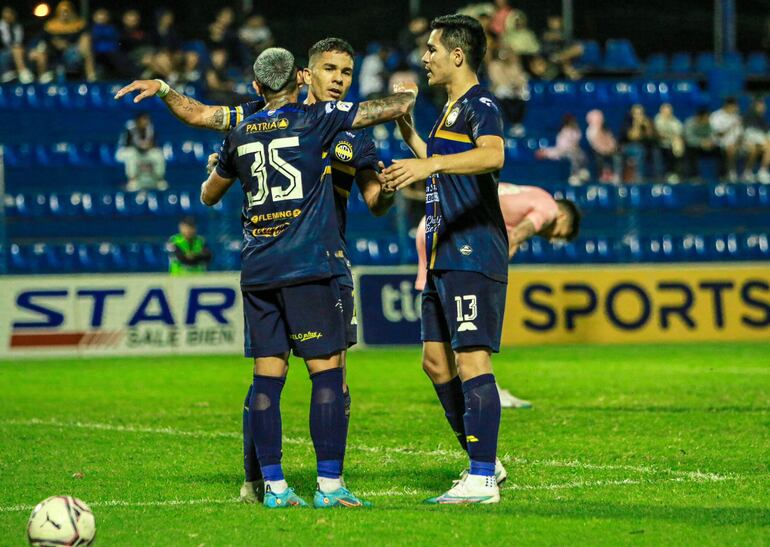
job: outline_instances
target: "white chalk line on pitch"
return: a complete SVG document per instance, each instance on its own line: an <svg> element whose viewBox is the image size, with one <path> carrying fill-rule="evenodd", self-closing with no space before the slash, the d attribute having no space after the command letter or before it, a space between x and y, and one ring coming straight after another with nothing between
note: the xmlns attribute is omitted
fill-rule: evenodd
<svg viewBox="0 0 770 547"><path fill-rule="evenodd" d="M712 481L735 480L741 477L733 474L720 474L711 472L678 470L673 469L621 464L596 464L583 462L576 460L565 461L559 460L533 460L501 454L500 458L504 463L525 466L537 466L606 471L625 471L643 474L666 474L686 478L693 481ZM168 427L160 428L92 422L65 422L57 420L28 419L26 420L10 420L0 421L1 425L43 426L107 431L165 435L195 438L226 438L241 439L243 434L234 432L200 431L186 431ZM348 446L348 450L378 453L451 458L462 459L459 450L424 450L401 447L374 447L352 443ZM312 446L312 440L303 438L284 437L283 442L290 445Z"/></svg>
<svg viewBox="0 0 770 547"><path fill-rule="evenodd" d="M546 491L591 488L648 484L655 484L665 482L711 482L716 480L705 475L700 479L678 477L659 479L635 479L580 481L539 485L524 485L507 483L501 488L505 491ZM138 501L114 500L88 502L89 507L156 507L237 504L241 502L236 498L225 498L221 499L203 498L202 499L184 500L175 499L169 500ZM405 487L400 489L395 489L359 492L358 495L365 498L421 496L425 497L437 493L426 490ZM25 504L7 506L0 506L0 513L31 511L36 506Z"/></svg>

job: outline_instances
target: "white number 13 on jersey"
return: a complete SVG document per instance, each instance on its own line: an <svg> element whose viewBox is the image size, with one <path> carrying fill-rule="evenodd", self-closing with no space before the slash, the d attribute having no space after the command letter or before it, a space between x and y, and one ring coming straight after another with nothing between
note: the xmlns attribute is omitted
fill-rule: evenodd
<svg viewBox="0 0 770 547"><path fill-rule="evenodd" d="M476 295L466 295L462 296L456 296L454 299L456 304L457 314L457 322L469 321L473 321L478 317L477 300ZM465 304L467 304L468 313L464 313L466 308Z"/></svg>
<svg viewBox="0 0 770 547"><path fill-rule="evenodd" d="M269 143L266 157L264 144L260 142L254 142L242 145L237 147L237 156L242 156L253 153L255 157L251 167L251 174L257 184L256 192L247 192L248 206L252 207L264 204L270 195L275 202L303 198L302 173L279 156L279 150L283 148L299 147L299 138L295 136L274 139ZM289 182L287 187L275 186L268 189L267 178L267 164L287 178Z"/></svg>

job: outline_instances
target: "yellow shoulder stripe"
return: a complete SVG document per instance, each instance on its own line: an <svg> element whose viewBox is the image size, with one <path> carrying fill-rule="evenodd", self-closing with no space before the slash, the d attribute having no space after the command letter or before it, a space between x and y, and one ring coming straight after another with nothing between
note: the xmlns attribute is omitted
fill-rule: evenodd
<svg viewBox="0 0 770 547"><path fill-rule="evenodd" d="M346 198L348 198L350 194L351 193L347 191L342 188L338 187L339 186L334 186L334 191Z"/></svg>
<svg viewBox="0 0 770 547"><path fill-rule="evenodd" d="M472 140L467 135L453 132L442 129L440 129L435 133L434 137L453 141L465 143L472 144Z"/></svg>
<svg viewBox="0 0 770 547"><path fill-rule="evenodd" d="M352 176L356 175L356 169L349 165L333 160L331 163L333 169L337 170Z"/></svg>

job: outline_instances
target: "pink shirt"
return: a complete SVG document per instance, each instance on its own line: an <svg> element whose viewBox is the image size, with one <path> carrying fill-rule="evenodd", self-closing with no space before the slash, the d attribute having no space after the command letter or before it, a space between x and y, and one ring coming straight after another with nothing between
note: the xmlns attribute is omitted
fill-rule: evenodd
<svg viewBox="0 0 770 547"><path fill-rule="evenodd" d="M539 231L545 226L555 220L559 212L557 203L551 195L546 191L534 186L521 186L508 183L499 183L498 188L498 193L501 209L507 230L511 231L524 220L530 220L537 231ZM416 244L418 256L418 273L415 284L416 290L423 290L427 279L427 259L425 247L425 219L423 218L417 227Z"/></svg>

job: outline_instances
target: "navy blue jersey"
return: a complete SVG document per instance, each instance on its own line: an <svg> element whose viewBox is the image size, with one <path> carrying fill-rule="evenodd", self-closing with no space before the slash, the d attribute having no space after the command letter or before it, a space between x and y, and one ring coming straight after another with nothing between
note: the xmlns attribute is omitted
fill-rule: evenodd
<svg viewBox="0 0 770 547"><path fill-rule="evenodd" d="M239 177L244 195L242 218L244 237L241 280L243 286L258 288L276 287L332 276L333 254L339 245L339 231L332 188L324 174L325 166L322 154L328 149L337 133L351 128L358 108L357 104L333 101L312 105L290 104L276 110L260 110L246 117L224 140L216 170L224 178Z"/></svg>
<svg viewBox="0 0 770 547"><path fill-rule="evenodd" d="M334 254L340 261L334 264L334 275L347 275L350 266L347 253L345 232L346 228L348 199L358 172L368 169L376 170L378 161L375 145L369 131L362 129L339 132L335 137L328 151L323 154L333 184L336 209L340 231L340 245ZM256 100L229 109L232 123L240 116L248 116L264 107L264 102Z"/></svg>
<svg viewBox="0 0 770 547"><path fill-rule="evenodd" d="M507 281L508 245L507 233L499 203L497 189L499 172L477 175L437 174L426 179L426 248L429 254L429 270L458 270L479 272L493 279ZM446 104L440 119L431 131L427 144L427 156L457 154L473 149L477 138L488 135L503 137L503 124L500 110L492 94L477 84L457 100Z"/></svg>

